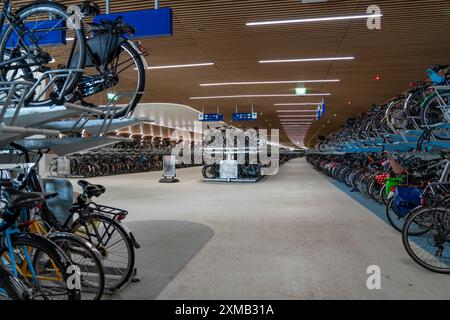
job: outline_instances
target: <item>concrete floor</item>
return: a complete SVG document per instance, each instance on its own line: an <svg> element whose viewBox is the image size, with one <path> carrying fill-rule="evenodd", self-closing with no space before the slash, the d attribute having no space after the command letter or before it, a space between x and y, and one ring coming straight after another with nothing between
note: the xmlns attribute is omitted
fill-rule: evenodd
<svg viewBox="0 0 450 320"><path fill-rule="evenodd" d="M107 188L107 192L98 202L128 209L130 213L127 221L168 220L180 220L196 222L207 226L214 230L214 235L199 252L158 295L157 299L450 299L450 289L447 276L431 273L416 265L404 251L400 235L371 212L334 186L327 178L314 171L304 159L296 159L284 165L277 176L268 177L256 184L220 184L202 183L200 167L178 170L179 184L158 184L159 172L90 179L95 183L103 183ZM366 288L367 268L371 265L378 265L382 270L381 290L370 290Z"/></svg>

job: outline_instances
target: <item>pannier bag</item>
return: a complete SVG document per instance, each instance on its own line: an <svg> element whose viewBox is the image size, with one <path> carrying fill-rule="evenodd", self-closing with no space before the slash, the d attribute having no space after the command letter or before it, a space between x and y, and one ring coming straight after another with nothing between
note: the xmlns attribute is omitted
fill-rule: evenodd
<svg viewBox="0 0 450 320"><path fill-rule="evenodd" d="M388 196L393 190L393 188L402 183L404 183L404 178L402 177L389 177L391 178L386 178L386 190L385 188L386 196Z"/></svg>
<svg viewBox="0 0 450 320"><path fill-rule="evenodd" d="M410 211L421 204L421 200L422 190L418 188L396 186L393 199L392 208L394 212L399 218L403 218L408 215Z"/></svg>
<svg viewBox="0 0 450 320"><path fill-rule="evenodd" d="M376 181L378 185L385 185L383 184L387 181L385 180L390 177L390 174L388 173L382 173L384 174L379 174L375 176Z"/></svg>

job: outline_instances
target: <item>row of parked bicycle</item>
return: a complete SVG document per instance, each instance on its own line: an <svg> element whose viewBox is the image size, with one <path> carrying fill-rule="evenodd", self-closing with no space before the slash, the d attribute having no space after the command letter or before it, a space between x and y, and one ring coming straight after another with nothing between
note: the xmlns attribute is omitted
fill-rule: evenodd
<svg viewBox="0 0 450 320"><path fill-rule="evenodd" d="M237 178L242 180L257 179L262 178L262 171L263 165L259 164L251 164L247 163L245 164L238 164L237 169ZM216 163L211 164L203 165L202 172L203 178L208 180L220 178L220 165ZM304 156L304 153L294 152L281 153L279 159L279 164L281 165L292 159Z"/></svg>
<svg viewBox="0 0 450 320"><path fill-rule="evenodd" d="M445 273L450 273L450 217L448 213L450 209L450 162L445 155L425 155L417 154L410 156L386 153L364 154L329 155L323 154L310 155L306 158L317 170L345 184L355 192L359 192L366 197L386 206L386 217L392 227L401 233L404 246L410 257L417 263L423 267L434 272Z"/></svg>
<svg viewBox="0 0 450 320"><path fill-rule="evenodd" d="M175 144L159 145L144 144L140 142L121 142L107 147L92 150L90 152L68 155L64 160L69 162L62 165L61 159L53 158L49 165L49 172L51 176L81 177L85 178L114 175L154 171L159 171L163 169L163 159L164 155L170 155L172 148ZM192 165L178 162L176 168L188 167ZM64 166L64 171L61 170L61 166Z"/></svg>
<svg viewBox="0 0 450 320"><path fill-rule="evenodd" d="M410 84L410 88L380 106L373 106L369 112L362 114L357 117L348 119L346 124L324 141L317 146L320 151L340 151L349 152L366 149L378 152L382 146L392 151L408 151L414 149L425 149L423 147L448 148L447 144L441 143L450 140L450 71L449 66L437 66L427 70L428 77L427 81L414 82Z"/></svg>
<svg viewBox="0 0 450 320"><path fill-rule="evenodd" d="M58 193L45 193L35 167L31 166L14 176L8 171L2 170L1 178L0 209L0 299L66 299L73 300L82 299L91 300L100 299L104 293L113 293L124 287L135 275L135 249L140 248L133 235L123 224L127 211L94 203L93 198L99 197L106 191L102 185L94 185L82 180L77 183L82 187L82 192L64 215L63 220L57 218L54 211L58 206ZM14 148L23 152L28 164L30 159L30 152L23 146L12 144Z"/></svg>

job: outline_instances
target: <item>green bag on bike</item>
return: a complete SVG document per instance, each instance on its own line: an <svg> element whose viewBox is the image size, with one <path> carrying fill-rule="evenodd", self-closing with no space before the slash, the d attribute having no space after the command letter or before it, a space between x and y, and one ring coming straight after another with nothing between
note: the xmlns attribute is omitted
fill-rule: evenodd
<svg viewBox="0 0 450 320"><path fill-rule="evenodd" d="M392 177L386 179L386 187L385 192L386 196L389 196L390 192L393 191L393 188L402 183L404 183L404 177Z"/></svg>

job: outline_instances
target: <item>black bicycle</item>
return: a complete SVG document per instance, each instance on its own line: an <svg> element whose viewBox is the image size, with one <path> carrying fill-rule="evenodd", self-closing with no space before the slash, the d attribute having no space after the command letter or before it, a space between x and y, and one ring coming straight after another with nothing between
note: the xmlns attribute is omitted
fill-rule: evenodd
<svg viewBox="0 0 450 320"><path fill-rule="evenodd" d="M88 241L99 254L102 260L104 272L104 288L110 291L114 291L118 290L131 279L134 273L135 257L135 249L141 248L132 233L122 222L127 216L127 211L97 204L92 201L92 198L98 197L105 192L104 186L94 185L82 180L78 183L83 189L66 218L62 223L58 220L48 205L47 201L43 201L39 215L48 225L58 231L69 232L82 238ZM28 191L41 193L44 191L39 177L34 166L28 169L27 173L23 178L23 184ZM10 145L24 154L27 162L29 162L29 149L17 144L13 143Z"/></svg>
<svg viewBox="0 0 450 320"><path fill-rule="evenodd" d="M27 80L35 83L27 98L29 106L43 106L80 101L86 106L116 106L115 117L121 117L132 112L142 97L145 86L145 69L144 54L137 45L123 35L135 33L134 27L124 23L120 17L113 21L103 20L99 23L90 23L89 35L87 39L81 18L97 15L100 11L98 6L91 2L84 2L81 6L68 8L53 2L38 2L12 12L9 0L3 0L4 5L0 18L0 27L7 21L6 29L0 42L0 79L7 81ZM116 90L120 81L124 90Z"/></svg>
<svg viewBox="0 0 450 320"><path fill-rule="evenodd" d="M0 27L3 32L0 41L0 80L5 81L25 80L34 83L26 98L30 105L39 105L64 101L67 95L71 93L78 83L84 68L86 56L86 38L82 25L76 22L77 16L63 5L54 2L46 1L36 2L13 11L11 0L3 0L3 7L0 14ZM22 95L19 90L15 95ZM75 56L72 52L80 53Z"/></svg>
<svg viewBox="0 0 450 320"><path fill-rule="evenodd" d="M90 36L86 42L86 51L85 72L81 77L74 91L74 98L82 100L85 104L95 106L102 106L113 104L118 107L115 114L116 118L131 113L139 102L145 89L145 54L139 45L127 39L124 35L131 35L135 33L135 28L125 23L120 15L115 21L102 20L98 23L89 23L89 30ZM101 13L99 8L94 2L86 1L81 6L82 15L92 17ZM74 52L73 59L77 60L77 56L82 53ZM120 82L121 87L120 91L116 88Z"/></svg>

